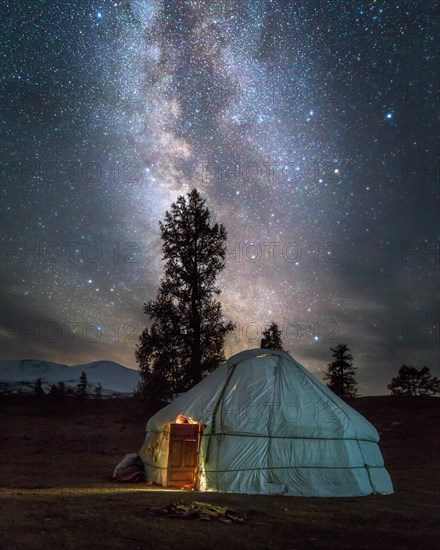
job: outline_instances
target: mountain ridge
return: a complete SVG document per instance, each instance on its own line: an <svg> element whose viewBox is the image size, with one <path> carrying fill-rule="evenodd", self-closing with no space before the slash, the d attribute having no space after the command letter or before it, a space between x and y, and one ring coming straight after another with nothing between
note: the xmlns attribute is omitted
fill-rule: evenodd
<svg viewBox="0 0 440 550"><path fill-rule="evenodd" d="M99 382L103 389L109 392L126 394L133 392L139 380L139 373L114 361L106 360L101 360L73 365L67 365L46 360L30 359L22 359L20 360L6 360L0 361L0 383L11 385L21 385L21 388L26 394L29 390L29 384L34 383L36 379L41 378L44 390L48 389L53 384L64 382L67 386L74 387L78 382L82 372L86 372L89 390L93 390ZM18 386L15 393L22 393Z"/></svg>

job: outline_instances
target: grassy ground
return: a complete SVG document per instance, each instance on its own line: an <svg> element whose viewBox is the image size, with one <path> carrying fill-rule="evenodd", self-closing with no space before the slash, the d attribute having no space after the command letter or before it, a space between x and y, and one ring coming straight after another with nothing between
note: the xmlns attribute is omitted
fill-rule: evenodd
<svg viewBox="0 0 440 550"><path fill-rule="evenodd" d="M395 487L395 495L332 499L206 494L165 490L144 485L115 485L110 479L113 468L126 453L138 451L143 440L146 421L150 413L134 400L85 401L79 408L77 402L69 400L62 406L41 406L30 400L4 399L0 411L0 548L11 550L50 548L82 549L101 548L117 549L174 548L193 550L219 548L347 549L356 548L416 549L436 547L440 538L439 509L440 437L439 433L440 399L411 400L386 397L359 398L351 404L376 425L382 437L381 448ZM247 513L248 520L244 525L211 523L151 516L146 513L149 506L178 501L200 500L225 505Z"/></svg>

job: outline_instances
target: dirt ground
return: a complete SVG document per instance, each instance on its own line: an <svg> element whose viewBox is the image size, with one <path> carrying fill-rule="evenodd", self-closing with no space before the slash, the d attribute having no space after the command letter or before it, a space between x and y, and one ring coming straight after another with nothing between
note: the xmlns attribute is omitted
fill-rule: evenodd
<svg viewBox="0 0 440 550"><path fill-rule="evenodd" d="M381 434L381 449L395 488L395 495L334 499L208 494L186 491L171 491L142 484L115 485L110 479L113 468L127 452L137 452L143 441L146 421L151 413L133 399L121 399L86 401L79 405L76 400L67 400L63 405L38 404L31 399L3 398L0 410L0 548L10 550L35 549L90 549L94 548L125 549L165 548L196 549L232 548L255 549L277 548L290 549L407 549L436 548L440 539L439 498L440 448L440 399L430 398L412 399L385 397L368 397L355 400L352 405L374 423ZM225 524L152 516L147 514L148 506L180 501L187 503L196 500L229 506L248 515L246 524Z"/></svg>

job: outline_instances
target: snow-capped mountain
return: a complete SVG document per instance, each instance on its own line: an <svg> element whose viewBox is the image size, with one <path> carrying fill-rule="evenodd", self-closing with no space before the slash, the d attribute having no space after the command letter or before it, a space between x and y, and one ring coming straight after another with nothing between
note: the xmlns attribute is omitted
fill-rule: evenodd
<svg viewBox="0 0 440 550"><path fill-rule="evenodd" d="M52 383L64 382L68 387L76 387L82 372L86 372L88 385L91 391L99 382L105 393L132 393L139 380L138 372L111 361L99 361L71 366L40 360L14 360L10 361L0 361L0 383L10 385L19 390L20 386L23 392L40 377L46 391Z"/></svg>

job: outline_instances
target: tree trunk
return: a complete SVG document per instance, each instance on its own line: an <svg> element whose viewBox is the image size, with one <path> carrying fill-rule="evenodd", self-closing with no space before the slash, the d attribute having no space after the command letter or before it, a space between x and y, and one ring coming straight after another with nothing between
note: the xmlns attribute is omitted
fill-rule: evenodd
<svg viewBox="0 0 440 550"><path fill-rule="evenodd" d="M200 333L200 321L194 329L194 340L192 362L193 380L193 384L196 384L201 381L202 377L201 366L201 356Z"/></svg>
<svg viewBox="0 0 440 550"><path fill-rule="evenodd" d="M192 384L194 385L201 381L202 377L201 366L201 318L199 310L200 305L199 302L199 280L197 254L197 241L194 244L194 266L191 295L191 315L192 319L191 321L193 334L192 351L191 361L192 379L193 377Z"/></svg>

